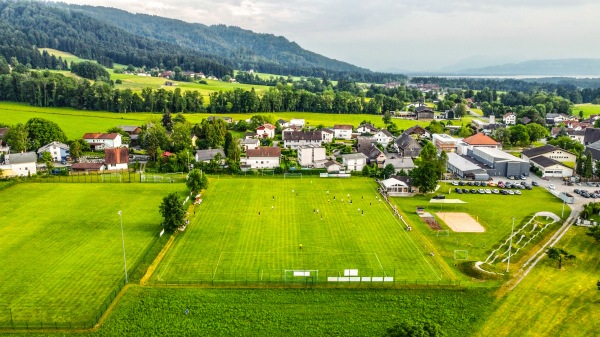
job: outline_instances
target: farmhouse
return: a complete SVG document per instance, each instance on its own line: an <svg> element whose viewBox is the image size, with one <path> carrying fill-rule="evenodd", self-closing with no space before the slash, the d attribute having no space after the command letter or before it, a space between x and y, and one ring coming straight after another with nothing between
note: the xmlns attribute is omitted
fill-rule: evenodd
<svg viewBox="0 0 600 337"><path fill-rule="evenodd" d="M326 157L326 150L325 148L312 145L313 146L303 146L297 149L297 157L299 165L303 167L311 167L322 168L327 160Z"/></svg>
<svg viewBox="0 0 600 337"><path fill-rule="evenodd" d="M434 111L430 108L425 106L420 106L416 108L415 107L416 118L417 120L434 119L434 115L435 115Z"/></svg>
<svg viewBox="0 0 600 337"><path fill-rule="evenodd" d="M125 170L128 168L129 158L129 152L128 148L107 148L104 150L105 154L105 165L108 170Z"/></svg>
<svg viewBox="0 0 600 337"><path fill-rule="evenodd" d="M370 146L362 146L359 152L363 154L367 157L367 164L376 164L378 168L383 168L384 163L387 158L384 152L379 149L375 143L371 143Z"/></svg>
<svg viewBox="0 0 600 337"><path fill-rule="evenodd" d="M361 171L366 164L367 158L367 156L362 153L355 153L353 154L346 154L342 155L343 164L347 169L349 171Z"/></svg>
<svg viewBox="0 0 600 337"><path fill-rule="evenodd" d="M291 132L285 132L283 137L284 141L284 147L294 149L304 146L310 145L321 146L323 141L321 131L293 131Z"/></svg>
<svg viewBox="0 0 600 337"><path fill-rule="evenodd" d="M333 126L334 136L337 139L344 139L348 140L351 139L352 135L352 131L353 129L352 125L337 124Z"/></svg>
<svg viewBox="0 0 600 337"><path fill-rule="evenodd" d="M70 156L70 150L68 145L55 141L45 145L38 149L37 154L41 158L44 152L48 152L52 155L53 161L58 162L62 161L67 159L67 156Z"/></svg>
<svg viewBox="0 0 600 337"><path fill-rule="evenodd" d="M3 172L2 175L6 177L25 176L33 175L37 173L36 163L37 157L36 152L26 152L24 153L14 153L5 155L5 165L1 165L0 168Z"/></svg>
<svg viewBox="0 0 600 337"><path fill-rule="evenodd" d="M122 136L118 133L86 133L83 137L84 141L86 141L90 146L92 150L97 151L102 150L105 148L113 148L122 146Z"/></svg>
<svg viewBox="0 0 600 337"><path fill-rule="evenodd" d="M410 187L405 183L395 178L389 178L380 182L381 187L384 189L389 196L411 196Z"/></svg>
<svg viewBox="0 0 600 337"><path fill-rule="evenodd" d="M271 124L267 123L258 127L256 131L257 136L261 137L262 138L274 138L275 134L275 131L276 127Z"/></svg>
<svg viewBox="0 0 600 337"><path fill-rule="evenodd" d="M261 147L251 150L247 150L246 158L242 158L241 161L243 168L248 169L248 168L257 169L269 169L276 168L280 166L281 149L278 147Z"/></svg>

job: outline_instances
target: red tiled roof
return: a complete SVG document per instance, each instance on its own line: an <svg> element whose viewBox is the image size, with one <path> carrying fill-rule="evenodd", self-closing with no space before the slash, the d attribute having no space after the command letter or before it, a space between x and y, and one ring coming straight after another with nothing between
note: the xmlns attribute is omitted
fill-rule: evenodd
<svg viewBox="0 0 600 337"><path fill-rule="evenodd" d="M262 130L266 129L275 130L276 128L276 127L270 124L266 123L267 124L264 124L257 128L257 130Z"/></svg>
<svg viewBox="0 0 600 337"><path fill-rule="evenodd" d="M249 149L246 151L246 155L248 158L251 157L280 157L281 153L281 149L278 147L259 147L255 149Z"/></svg>
<svg viewBox="0 0 600 337"><path fill-rule="evenodd" d="M472 145L497 145L501 144L497 142L488 136L487 136L482 133L477 133L473 135L462 140L466 143Z"/></svg>
<svg viewBox="0 0 600 337"><path fill-rule="evenodd" d="M119 134L117 133L86 133L85 135L84 133L83 139L116 139Z"/></svg>
<svg viewBox="0 0 600 337"><path fill-rule="evenodd" d="M129 162L129 153L127 148L108 148L106 149L105 150L105 163L109 165L124 164L128 164Z"/></svg>

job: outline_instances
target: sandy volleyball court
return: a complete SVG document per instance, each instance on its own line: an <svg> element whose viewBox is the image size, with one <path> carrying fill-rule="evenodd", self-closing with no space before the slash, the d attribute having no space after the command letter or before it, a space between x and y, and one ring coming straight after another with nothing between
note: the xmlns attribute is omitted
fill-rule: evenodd
<svg viewBox="0 0 600 337"><path fill-rule="evenodd" d="M455 232L485 232L485 228L480 225L476 220L467 213L445 212L440 212L435 214L443 221Z"/></svg>

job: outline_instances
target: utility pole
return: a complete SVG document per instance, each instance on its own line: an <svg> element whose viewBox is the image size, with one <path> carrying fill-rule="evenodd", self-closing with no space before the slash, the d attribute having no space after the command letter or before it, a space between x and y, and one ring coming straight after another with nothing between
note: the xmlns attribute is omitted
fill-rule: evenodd
<svg viewBox="0 0 600 337"><path fill-rule="evenodd" d="M512 249L512 243L514 228L514 222L515 218L513 216L512 221L511 232L509 248L508 256L508 260L506 272L509 272L510 262L511 253Z"/></svg>

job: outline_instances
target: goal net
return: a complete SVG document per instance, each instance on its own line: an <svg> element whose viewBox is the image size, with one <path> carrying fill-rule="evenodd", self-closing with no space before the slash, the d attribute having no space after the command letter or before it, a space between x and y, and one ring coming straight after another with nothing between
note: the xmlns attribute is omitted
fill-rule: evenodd
<svg viewBox="0 0 600 337"><path fill-rule="evenodd" d="M261 173L262 176L270 176L268 175L273 176L274 174L274 170L262 170Z"/></svg>
<svg viewBox="0 0 600 337"><path fill-rule="evenodd" d="M466 250L454 250L454 260L467 260L468 258L468 251Z"/></svg>
<svg viewBox="0 0 600 337"><path fill-rule="evenodd" d="M449 235L449 230L438 230L436 236L439 237L448 237Z"/></svg>
<svg viewBox="0 0 600 337"><path fill-rule="evenodd" d="M302 173L284 173L284 179L290 178L297 179L297 178L302 179Z"/></svg>
<svg viewBox="0 0 600 337"><path fill-rule="evenodd" d="M120 173L117 173L113 174L105 174L101 175L101 181L104 182L122 182L122 176Z"/></svg>

